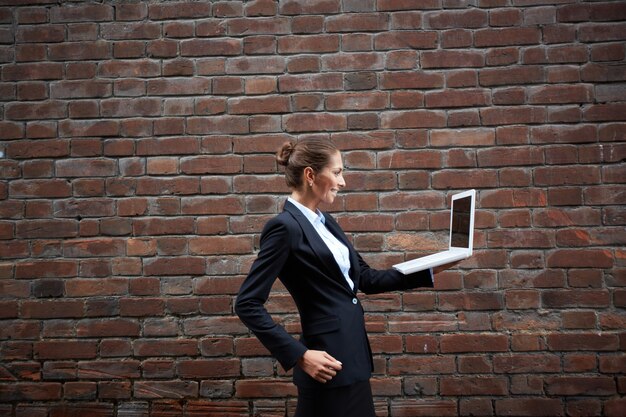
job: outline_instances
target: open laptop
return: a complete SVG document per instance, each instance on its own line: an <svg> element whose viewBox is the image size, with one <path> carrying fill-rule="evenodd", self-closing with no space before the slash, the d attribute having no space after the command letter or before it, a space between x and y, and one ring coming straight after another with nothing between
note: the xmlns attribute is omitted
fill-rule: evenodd
<svg viewBox="0 0 626 417"><path fill-rule="evenodd" d="M473 245L474 223L475 205L476 191L473 189L456 194L452 196L449 239L449 247L447 251L437 253L408 261L393 265L393 268L405 274L410 274L419 271L467 258L472 254Z"/></svg>

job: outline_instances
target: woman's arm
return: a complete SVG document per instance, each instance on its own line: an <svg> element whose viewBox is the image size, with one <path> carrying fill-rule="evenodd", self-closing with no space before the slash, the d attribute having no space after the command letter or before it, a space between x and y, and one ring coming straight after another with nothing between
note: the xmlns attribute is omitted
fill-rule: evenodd
<svg viewBox="0 0 626 417"><path fill-rule="evenodd" d="M362 259L361 255L357 253L361 273L360 276L359 289L367 294L374 294L388 291L405 290L420 287L433 287L433 277L430 270L419 271L412 274L405 275L395 269L377 270L372 268Z"/></svg>
<svg viewBox="0 0 626 417"><path fill-rule="evenodd" d="M274 322L264 305L269 296L271 288L287 261L290 251L290 240L288 231L285 224L274 218L267 223L262 233L260 243L260 251L240 289L235 304L235 312L245 324L280 363L285 370L291 369L307 350L305 346L288 334L284 328Z"/></svg>

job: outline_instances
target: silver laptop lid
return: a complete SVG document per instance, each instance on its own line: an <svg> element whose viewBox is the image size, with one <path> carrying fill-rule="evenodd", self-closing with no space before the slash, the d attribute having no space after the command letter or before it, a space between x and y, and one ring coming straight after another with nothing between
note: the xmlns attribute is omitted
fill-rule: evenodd
<svg viewBox="0 0 626 417"><path fill-rule="evenodd" d="M450 224L449 249L458 248L468 250L471 254L473 247L473 233L474 225L475 197L476 193L473 189L456 194L452 196Z"/></svg>

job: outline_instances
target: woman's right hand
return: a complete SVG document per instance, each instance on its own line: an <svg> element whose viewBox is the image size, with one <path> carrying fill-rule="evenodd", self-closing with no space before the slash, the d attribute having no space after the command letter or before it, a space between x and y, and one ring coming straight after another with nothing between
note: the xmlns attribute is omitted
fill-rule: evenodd
<svg viewBox="0 0 626 417"><path fill-rule="evenodd" d="M302 357L298 360L298 364L307 374L320 383L325 383L331 380L336 374L336 373L342 369L342 364L326 352L317 350L307 350Z"/></svg>

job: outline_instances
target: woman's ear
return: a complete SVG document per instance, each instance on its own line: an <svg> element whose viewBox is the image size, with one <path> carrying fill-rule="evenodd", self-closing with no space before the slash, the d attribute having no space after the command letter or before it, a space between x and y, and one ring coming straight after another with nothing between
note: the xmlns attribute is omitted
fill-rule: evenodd
<svg viewBox="0 0 626 417"><path fill-rule="evenodd" d="M305 184L306 185L310 186L315 180L315 174L312 168L310 167L305 167L303 173L303 177Z"/></svg>

